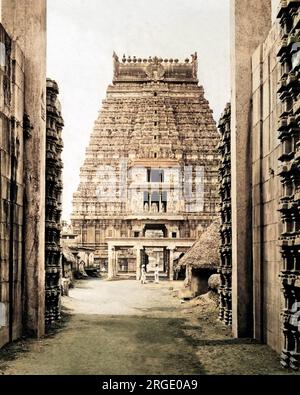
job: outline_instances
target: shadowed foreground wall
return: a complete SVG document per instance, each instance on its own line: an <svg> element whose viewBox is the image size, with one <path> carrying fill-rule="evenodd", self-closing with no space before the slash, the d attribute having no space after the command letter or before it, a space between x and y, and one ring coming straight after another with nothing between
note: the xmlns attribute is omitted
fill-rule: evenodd
<svg viewBox="0 0 300 395"><path fill-rule="evenodd" d="M5 318L1 324L0 335L0 345L19 336L22 330L28 334L39 336L44 334L45 296L44 238L45 234L45 165L46 113L46 0L1 0L1 21L7 33L3 32L1 41L5 48L6 62L1 64L1 101L0 105L1 119L4 125L0 144L1 150L1 275L1 300ZM23 52L14 52L19 46ZM20 324L23 317L23 326Z"/></svg>
<svg viewBox="0 0 300 395"><path fill-rule="evenodd" d="M24 136L23 126L24 103L24 59L23 54L18 46L9 36L0 24L0 45L4 49L0 61L0 161L1 168L0 179L0 286L0 346L20 336L22 328L22 292L23 250L22 246L23 240L23 202L24 186L23 182Z"/></svg>
<svg viewBox="0 0 300 395"><path fill-rule="evenodd" d="M253 209L252 216L253 238L253 275L254 297L254 337L268 344L277 351L281 352L281 287L279 275L281 258L278 242L280 235L280 225L279 202L281 195L281 184L278 175L278 159L280 155L280 147L277 130L280 105L277 95L277 88L280 72L280 66L278 62L277 55L279 36L279 27L276 23L271 30L265 42L257 48L252 57L252 170L252 193Z"/></svg>

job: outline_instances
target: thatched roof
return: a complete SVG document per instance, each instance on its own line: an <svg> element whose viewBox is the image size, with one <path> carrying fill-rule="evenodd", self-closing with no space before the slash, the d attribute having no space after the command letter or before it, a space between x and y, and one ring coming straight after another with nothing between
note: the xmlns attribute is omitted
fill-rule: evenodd
<svg viewBox="0 0 300 395"><path fill-rule="evenodd" d="M67 262L76 264L77 261L75 257L69 247L65 246L63 246L62 251L62 253L64 257Z"/></svg>
<svg viewBox="0 0 300 395"><path fill-rule="evenodd" d="M190 266L197 269L209 269L216 270L219 264L219 221L216 221L208 227L206 231L202 234L200 238L182 258L178 261L177 269L180 269L182 267Z"/></svg>

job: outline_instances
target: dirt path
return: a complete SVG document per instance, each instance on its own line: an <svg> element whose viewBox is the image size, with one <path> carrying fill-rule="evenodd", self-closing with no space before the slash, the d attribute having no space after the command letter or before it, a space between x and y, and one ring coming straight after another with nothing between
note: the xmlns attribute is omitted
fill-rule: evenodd
<svg viewBox="0 0 300 395"><path fill-rule="evenodd" d="M109 282L98 280L79 281L77 288L72 290L69 298L64 298L64 308L69 314L60 330L40 341L28 341L18 342L1 351L0 356L0 373L5 374L96 374L237 374L288 374L280 369L278 358L269 348L250 341L237 341L232 339L227 329L217 322L217 310L212 306L205 308L191 303L181 304L177 298L173 297L170 288L172 284L163 281L160 285L148 284L144 286L134 281Z"/></svg>

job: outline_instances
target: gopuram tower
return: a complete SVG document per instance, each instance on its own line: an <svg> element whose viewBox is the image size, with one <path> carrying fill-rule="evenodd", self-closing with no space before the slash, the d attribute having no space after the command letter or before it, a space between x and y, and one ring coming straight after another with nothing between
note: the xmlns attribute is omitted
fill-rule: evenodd
<svg viewBox="0 0 300 395"><path fill-rule="evenodd" d="M219 163L218 148L219 137L208 101L204 97L203 87L198 84L197 73L198 63L196 54L182 62L177 60L153 58L141 59L128 57L121 60L114 54L114 76L112 85L108 86L107 95L92 132L84 163L80 173L80 184L73 198L72 226L78 237L78 247L93 250L96 263L108 269L109 277L134 275L139 279L141 266L145 264L149 274L158 263L162 275L173 279L173 262L188 250L205 229L218 216L218 169Z"/></svg>

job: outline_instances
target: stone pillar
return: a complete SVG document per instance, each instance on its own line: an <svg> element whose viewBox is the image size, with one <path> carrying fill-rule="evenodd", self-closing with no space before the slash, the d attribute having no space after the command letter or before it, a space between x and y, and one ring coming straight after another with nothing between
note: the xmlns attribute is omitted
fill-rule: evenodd
<svg viewBox="0 0 300 395"><path fill-rule="evenodd" d="M138 281L140 280L141 272L141 252L142 248L140 247L136 247L136 280Z"/></svg>
<svg viewBox="0 0 300 395"><path fill-rule="evenodd" d="M114 270L115 262L115 247L111 246L109 246L108 249L108 279L110 279L114 278L115 268Z"/></svg>
<svg viewBox="0 0 300 395"><path fill-rule="evenodd" d="M251 204L251 161L251 105L252 83L251 56L260 43L264 41L271 27L271 0L231 0L231 83L232 87L231 110L231 124L232 132L231 136L232 174L232 264L233 268L232 279L232 299L233 333L235 337L252 336L253 326L253 308L252 304L253 292L252 263L252 226L251 221L252 217Z"/></svg>
<svg viewBox="0 0 300 395"><path fill-rule="evenodd" d="M44 259L45 241L45 164L46 116L46 0L2 0L2 24L11 36L19 45L24 53L25 61L25 111L30 121L30 129L31 135L26 139L25 144L24 173L25 173L24 224L24 325L27 334L39 337L44 334L45 326L44 322L45 308L45 264Z"/></svg>
<svg viewBox="0 0 300 395"><path fill-rule="evenodd" d="M114 277L117 277L118 273L118 268L119 258L120 250L115 249L115 256L113 270L114 268L113 273L114 271Z"/></svg>
<svg viewBox="0 0 300 395"><path fill-rule="evenodd" d="M172 281L173 281L174 277L174 250L173 248L169 248L169 280Z"/></svg>

